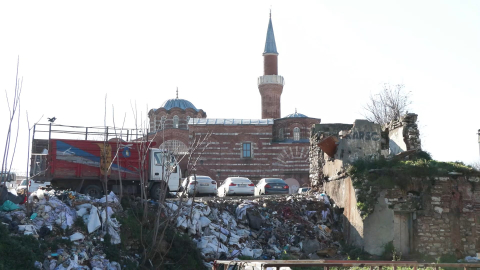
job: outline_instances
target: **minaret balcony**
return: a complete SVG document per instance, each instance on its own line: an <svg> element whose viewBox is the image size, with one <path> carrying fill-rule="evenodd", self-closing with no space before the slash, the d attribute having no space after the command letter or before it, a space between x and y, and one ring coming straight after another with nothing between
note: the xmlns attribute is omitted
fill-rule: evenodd
<svg viewBox="0 0 480 270"><path fill-rule="evenodd" d="M258 85L269 84L279 84L283 86L284 84L284 79L282 76L278 75L266 75L258 77Z"/></svg>

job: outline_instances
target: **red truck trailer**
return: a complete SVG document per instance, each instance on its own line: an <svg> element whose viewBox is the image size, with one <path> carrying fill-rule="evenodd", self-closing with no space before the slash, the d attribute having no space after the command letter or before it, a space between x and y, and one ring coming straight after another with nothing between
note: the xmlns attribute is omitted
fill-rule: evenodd
<svg viewBox="0 0 480 270"><path fill-rule="evenodd" d="M121 140L106 141L54 139L48 139L48 153L45 158L46 162L45 171L41 174L32 177L36 181L50 181L53 188L74 190L97 197L104 195L102 182L107 174L108 184L108 189L118 193L120 189L120 176L124 193L135 194L140 194L140 180L142 176L146 181L149 194L153 199L158 199L161 189L165 187L171 192L178 191L181 177L181 171L174 155L162 149L145 147L149 143L132 141L128 142ZM139 162L143 158L144 162Z"/></svg>

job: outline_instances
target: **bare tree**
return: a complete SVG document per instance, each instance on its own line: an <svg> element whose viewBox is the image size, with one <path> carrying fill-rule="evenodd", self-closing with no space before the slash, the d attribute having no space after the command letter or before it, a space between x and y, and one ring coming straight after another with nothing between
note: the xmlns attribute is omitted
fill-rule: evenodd
<svg viewBox="0 0 480 270"><path fill-rule="evenodd" d="M408 106L412 103L410 99L410 92L405 92L403 84L392 85L385 83L381 92L377 94L370 95L369 101L364 107L365 111L366 111L364 115L367 120L377 123L383 126L393 120L400 119L400 117L406 113Z"/></svg>
<svg viewBox="0 0 480 270"><path fill-rule="evenodd" d="M5 173L6 177L2 179L5 183L11 170L11 168L15 154L18 136L19 127L20 119L20 97L22 89L23 78L19 79L18 77L19 59L17 61L16 84L15 82L14 95L11 105L10 102L7 91L5 91L7 104L9 111L9 122L5 144L4 153L3 153L1 169L0 172ZM13 130L15 118L16 118L17 122L15 141L13 145L13 152L10 158L10 166L9 163L10 147L12 147L12 140Z"/></svg>
<svg viewBox="0 0 480 270"><path fill-rule="evenodd" d="M480 171L480 160L475 162L474 162L469 166L472 166L475 170Z"/></svg>

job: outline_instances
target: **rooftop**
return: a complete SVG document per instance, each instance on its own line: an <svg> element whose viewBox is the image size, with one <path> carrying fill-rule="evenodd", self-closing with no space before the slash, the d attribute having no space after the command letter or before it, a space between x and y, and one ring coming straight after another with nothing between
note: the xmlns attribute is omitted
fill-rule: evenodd
<svg viewBox="0 0 480 270"><path fill-rule="evenodd" d="M188 108L195 109L193 110L198 111L198 109L189 101L188 100L175 98L176 99L170 99L166 101L162 104L161 108L166 108L164 109L169 110L173 108L179 108L185 110Z"/></svg>
<svg viewBox="0 0 480 270"><path fill-rule="evenodd" d="M208 118L191 118L189 121L188 125L273 125L273 119L228 119Z"/></svg>

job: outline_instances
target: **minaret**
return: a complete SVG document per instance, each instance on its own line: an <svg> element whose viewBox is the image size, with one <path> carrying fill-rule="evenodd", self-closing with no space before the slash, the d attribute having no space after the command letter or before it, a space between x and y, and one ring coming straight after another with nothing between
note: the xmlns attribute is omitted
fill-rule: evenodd
<svg viewBox="0 0 480 270"><path fill-rule="evenodd" d="M258 78L258 87L261 95L262 111L262 119L271 118L281 118L281 96L283 89L284 81L283 77L278 75L278 52L277 52L274 34L271 17L271 11L270 16L264 52L263 51L264 63L264 75Z"/></svg>

